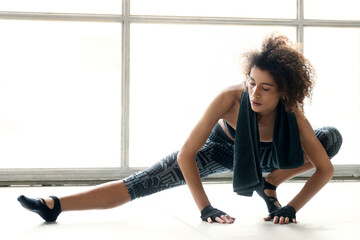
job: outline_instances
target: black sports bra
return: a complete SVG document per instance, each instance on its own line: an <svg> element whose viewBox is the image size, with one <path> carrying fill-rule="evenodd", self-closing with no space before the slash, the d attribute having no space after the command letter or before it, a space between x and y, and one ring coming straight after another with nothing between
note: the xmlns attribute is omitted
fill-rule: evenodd
<svg viewBox="0 0 360 240"><path fill-rule="evenodd" d="M235 134L236 130L233 128L223 119L224 124L230 136L234 139L235 139ZM272 142L261 142L260 140L260 146L261 148L270 147L272 146Z"/></svg>
<svg viewBox="0 0 360 240"><path fill-rule="evenodd" d="M235 131L237 131L233 128L223 119L224 124L230 136L234 139L235 139Z"/></svg>

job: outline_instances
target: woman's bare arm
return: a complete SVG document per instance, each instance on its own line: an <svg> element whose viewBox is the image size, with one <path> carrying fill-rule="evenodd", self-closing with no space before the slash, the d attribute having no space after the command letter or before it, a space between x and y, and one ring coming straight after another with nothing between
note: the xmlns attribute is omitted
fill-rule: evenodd
<svg viewBox="0 0 360 240"><path fill-rule="evenodd" d="M210 204L210 202L205 192L200 178L198 169L195 160L196 153L201 149L216 123L225 115L240 98L242 90L238 88L232 88L224 91L215 98L209 106L198 123L196 125L185 142L178 155L178 162L184 177L195 201L200 211Z"/></svg>
<svg viewBox="0 0 360 240"><path fill-rule="evenodd" d="M289 203L289 205L294 207L296 211L300 210L303 206L323 188L328 182L332 177L334 173L334 169L332 164L325 150L322 145L316 137L312 128L308 121L302 113L296 113L300 134L301 142L304 152L315 168L315 172L308 180L302 189Z"/></svg>

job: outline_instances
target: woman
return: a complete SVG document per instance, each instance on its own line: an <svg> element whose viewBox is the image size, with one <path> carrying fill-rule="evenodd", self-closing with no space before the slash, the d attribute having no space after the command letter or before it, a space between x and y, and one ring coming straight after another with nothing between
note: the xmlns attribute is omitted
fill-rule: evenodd
<svg viewBox="0 0 360 240"><path fill-rule="evenodd" d="M245 83L225 89L213 100L179 151L168 156L148 169L121 180L101 185L89 191L59 198L52 196L47 199L32 199L22 195L18 199L25 208L39 214L45 221L55 221L61 212L78 210L114 208L137 198L186 183L201 213L202 221L233 224L235 218L211 206L200 179L214 173L234 170L234 189L237 193L250 196L254 190L265 200L270 215L263 220L283 224L296 222L296 213L332 178L334 170L330 160L339 150L342 142L341 134L334 128L329 127L313 130L303 112L304 99L311 96L313 85L313 67L285 36L276 36L272 35L264 40L261 51L255 51L245 54L245 73L247 77ZM310 177L302 189L285 207L281 207L276 197L276 187L286 180L314 168L316 172ZM262 180L261 172L271 172ZM255 168L246 169L250 165ZM246 175L251 172L255 174Z"/></svg>

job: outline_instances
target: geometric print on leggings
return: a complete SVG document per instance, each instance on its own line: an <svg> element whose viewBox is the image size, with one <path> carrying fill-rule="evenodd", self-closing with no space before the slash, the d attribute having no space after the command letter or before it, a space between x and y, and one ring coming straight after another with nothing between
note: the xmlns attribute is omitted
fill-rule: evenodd
<svg viewBox="0 0 360 240"><path fill-rule="evenodd" d="M342 140L342 136L340 133L336 128L328 126L323 127L315 129L314 132L316 136L323 146L328 155L330 159L334 157L339 151L341 147L343 139Z"/></svg>
<svg viewBox="0 0 360 240"><path fill-rule="evenodd" d="M200 178L204 178L212 174L227 172L232 170L233 162L233 151L229 151L229 149L224 150L224 146L211 142L206 144L197 154L196 157L196 163L199 170ZM218 149L221 148L221 150Z"/></svg>
<svg viewBox="0 0 360 240"><path fill-rule="evenodd" d="M185 182L184 178L179 168L176 160L177 158L177 152L169 155L151 167L147 169L134 174L123 180L129 192L131 199L133 200L137 198L149 195L153 193L161 191L175 186L184 184Z"/></svg>
<svg viewBox="0 0 360 240"><path fill-rule="evenodd" d="M174 152L149 168L134 174L124 179L125 184L132 200L158 192L167 189L185 184L185 181L177 161L178 152ZM226 135L215 127L202 149L196 154L196 162L201 179L215 173L228 172L233 170L233 144L226 140ZM342 137L338 130L332 127L323 127L325 128L316 129L315 134L324 147L330 158L337 154L342 144ZM263 171L265 170L272 171L273 165L273 160L271 154L271 148L263 148L261 152L261 166Z"/></svg>
<svg viewBox="0 0 360 240"><path fill-rule="evenodd" d="M185 184L186 183L179 166L177 162L178 151L169 155L151 167L147 169L134 174L124 179L124 182L128 190L131 200L142 197L164 190ZM211 148L204 148L196 154L196 161L199 171L200 177L203 178L208 176L211 174L229 171L230 170L212 159L217 156L212 155L213 151Z"/></svg>

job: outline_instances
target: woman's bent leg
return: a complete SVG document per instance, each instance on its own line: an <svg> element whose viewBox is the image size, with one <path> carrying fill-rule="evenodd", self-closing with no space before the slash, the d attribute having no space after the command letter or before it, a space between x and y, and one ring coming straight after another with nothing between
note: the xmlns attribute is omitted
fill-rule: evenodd
<svg viewBox="0 0 360 240"><path fill-rule="evenodd" d="M327 153L330 159L335 156L338 152L341 146L342 142L342 136L336 128L330 127L324 127L319 129L315 129L314 132L316 136L323 146ZM304 153L304 165L298 168L292 169L276 169L266 176L265 180L276 188L278 186L282 183L292 178L310 170L315 168ZM270 189L264 189L264 193L268 196L277 198L276 190Z"/></svg>
<svg viewBox="0 0 360 240"><path fill-rule="evenodd" d="M342 144L342 137L340 133L336 128L332 127L322 127L314 130L316 136L323 146L327 153L330 159L336 155L340 149ZM304 157L305 164L299 168L291 169L277 169L272 172L268 175L267 174L266 180L270 183L276 186L280 185L283 182L296 176L300 174L308 171L314 168L314 167L305 154Z"/></svg>

